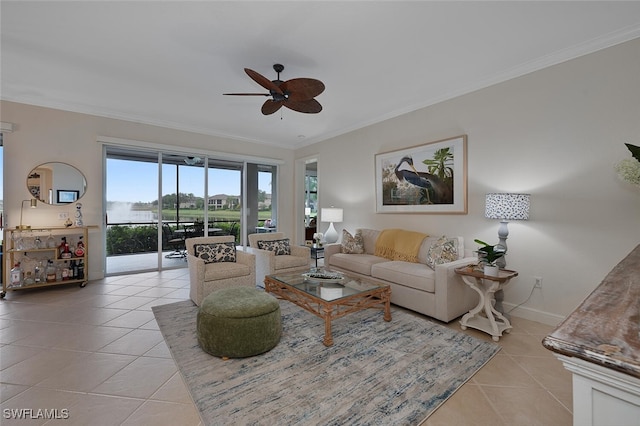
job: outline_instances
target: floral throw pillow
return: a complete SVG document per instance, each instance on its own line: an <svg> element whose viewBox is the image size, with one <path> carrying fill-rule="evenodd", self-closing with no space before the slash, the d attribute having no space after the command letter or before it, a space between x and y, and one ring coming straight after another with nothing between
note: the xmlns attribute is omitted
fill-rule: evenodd
<svg viewBox="0 0 640 426"><path fill-rule="evenodd" d="M194 250L195 256L201 258L206 264L210 263L225 262L236 262L236 247L234 242L226 242L224 243L194 244Z"/></svg>
<svg viewBox="0 0 640 426"><path fill-rule="evenodd" d="M355 254L364 254L364 241L362 235L361 230L358 229L355 234L355 236L351 235L348 231L343 229L342 237L341 250L342 253Z"/></svg>
<svg viewBox="0 0 640 426"><path fill-rule="evenodd" d="M457 239L453 238L448 238L443 236L433 243L429 249L427 257L427 265L434 269L436 265L454 261L458 259L458 254Z"/></svg>
<svg viewBox="0 0 640 426"><path fill-rule="evenodd" d="M263 241L261 240L257 242L259 249L262 249L275 252L275 256L282 255L290 255L291 253L290 245L290 241L288 238L286 239L267 241Z"/></svg>

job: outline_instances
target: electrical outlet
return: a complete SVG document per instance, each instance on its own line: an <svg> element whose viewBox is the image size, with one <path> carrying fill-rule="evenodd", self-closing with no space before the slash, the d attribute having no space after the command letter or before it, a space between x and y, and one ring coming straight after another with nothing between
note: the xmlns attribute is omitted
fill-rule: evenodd
<svg viewBox="0 0 640 426"><path fill-rule="evenodd" d="M534 276L535 282L534 288L542 288L542 277L536 276L535 278Z"/></svg>
<svg viewBox="0 0 640 426"><path fill-rule="evenodd" d="M58 215L58 219L61 220L65 220L69 218L69 213L67 212L59 212Z"/></svg>

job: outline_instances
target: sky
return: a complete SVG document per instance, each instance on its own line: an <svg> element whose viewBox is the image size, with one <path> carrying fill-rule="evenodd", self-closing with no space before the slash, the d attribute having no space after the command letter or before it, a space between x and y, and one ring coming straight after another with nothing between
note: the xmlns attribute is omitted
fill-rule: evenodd
<svg viewBox="0 0 640 426"><path fill-rule="evenodd" d="M153 163L136 162L108 159L107 164L107 201L136 202L151 202L157 200L158 165ZM241 171L235 170L209 169L209 195L221 194L232 195L241 195ZM179 166L179 192L196 195L204 198L204 168L197 167ZM163 181L162 194L171 194L176 192L176 165L164 165L163 170ZM271 178L269 173L259 173L258 188L271 194Z"/></svg>

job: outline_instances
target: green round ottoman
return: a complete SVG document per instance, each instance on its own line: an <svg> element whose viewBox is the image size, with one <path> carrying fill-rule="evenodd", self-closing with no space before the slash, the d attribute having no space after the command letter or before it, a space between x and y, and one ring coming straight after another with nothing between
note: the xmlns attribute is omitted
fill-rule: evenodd
<svg viewBox="0 0 640 426"><path fill-rule="evenodd" d="M253 356L266 352L276 346L281 338L282 328L280 306L278 300L273 296L255 288L247 287L235 287L219 290L211 293L204 299L199 308L197 316L197 334L198 342L202 349L212 355L224 358L237 358Z"/></svg>

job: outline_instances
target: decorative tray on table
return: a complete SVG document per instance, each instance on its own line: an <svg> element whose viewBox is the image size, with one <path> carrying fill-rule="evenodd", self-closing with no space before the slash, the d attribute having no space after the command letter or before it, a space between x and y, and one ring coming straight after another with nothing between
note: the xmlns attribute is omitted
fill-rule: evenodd
<svg viewBox="0 0 640 426"><path fill-rule="evenodd" d="M311 281L327 283L338 283L344 280L344 276L338 273L326 272L311 272L302 274L305 279Z"/></svg>

